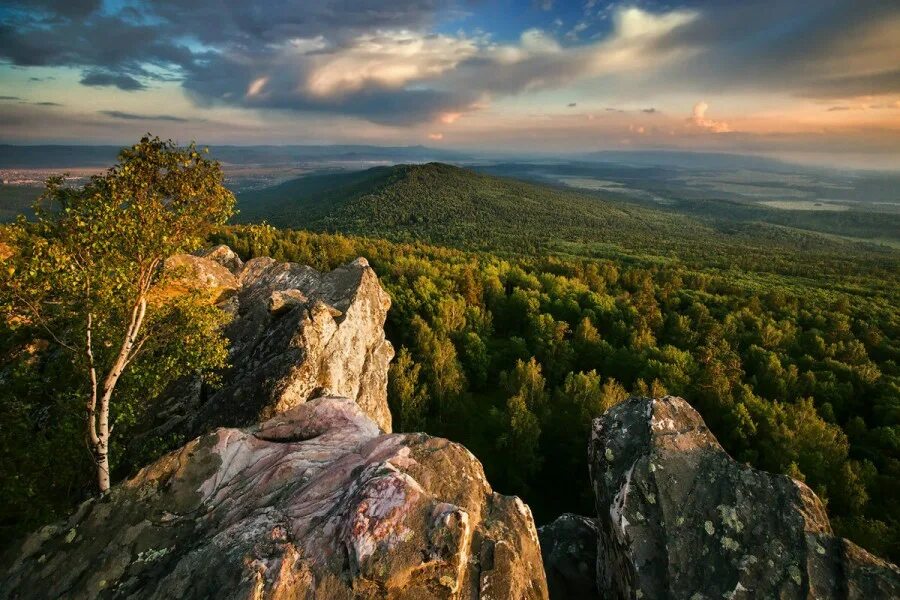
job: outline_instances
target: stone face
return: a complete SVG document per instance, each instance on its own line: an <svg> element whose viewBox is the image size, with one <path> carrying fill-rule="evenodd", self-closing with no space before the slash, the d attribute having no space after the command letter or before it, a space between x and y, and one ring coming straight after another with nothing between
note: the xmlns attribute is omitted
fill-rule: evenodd
<svg viewBox="0 0 900 600"><path fill-rule="evenodd" d="M877 598L900 597L900 571L844 539L833 537L823 504L807 486L788 477L755 470L731 459L706 427L698 413L683 398L667 397L661 399L631 398L594 421L589 450L592 482L597 506L600 535L598 581L601 597L628 598Z"/></svg>
<svg viewBox="0 0 900 600"><path fill-rule="evenodd" d="M595 519L569 513L565 513L552 522L539 528L538 533L550 597L556 599L594 599L599 598L596 581L597 550L599 535L599 528Z"/></svg>
<svg viewBox="0 0 900 600"><path fill-rule="evenodd" d="M231 342L230 365L219 388L209 389L198 381L180 382L160 400L156 421L149 426L145 438L178 434L186 440L221 426L250 426L320 395L332 394L354 399L386 433L391 431L391 417L387 402L387 371L394 352L382 330L391 301L363 257L326 274L309 267L265 258L252 259L243 266L228 248L220 245L205 257L178 255L169 261L174 265L188 265L193 275L183 276L185 286L192 284L230 290L220 305L235 316L225 333ZM222 264L235 268L236 276Z"/></svg>
<svg viewBox="0 0 900 600"><path fill-rule="evenodd" d="M536 531L530 511L519 499L493 493L479 462L463 446L422 434L382 434L377 424L350 398L323 397L299 405L250 430L222 428L198 438L140 471L134 478L114 488L106 499L87 501L67 522L47 527L30 536L0 584L0 597L17 598L281 598L336 599L359 598L429 598L538 599L548 597Z"/></svg>

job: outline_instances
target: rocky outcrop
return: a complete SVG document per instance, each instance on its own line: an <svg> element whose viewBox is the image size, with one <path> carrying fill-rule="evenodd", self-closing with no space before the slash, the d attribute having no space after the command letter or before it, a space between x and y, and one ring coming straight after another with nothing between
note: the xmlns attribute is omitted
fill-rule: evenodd
<svg viewBox="0 0 900 600"><path fill-rule="evenodd" d="M235 275L239 274L243 267L243 261L232 249L225 245L218 245L213 247L196 252L195 255L199 257L208 259L219 264L227 269Z"/></svg>
<svg viewBox="0 0 900 600"><path fill-rule="evenodd" d="M596 580L597 553L599 530L596 519L565 513L552 522L539 528L538 533L550 597L556 599L593 600L598 597Z"/></svg>
<svg viewBox="0 0 900 600"><path fill-rule="evenodd" d="M295 263L279 263L270 258L254 258L245 264L226 245L195 255L180 255L168 260L167 265L176 275L175 289L187 287L212 291L221 307L235 315L225 333L231 342L230 367L223 375L222 386L212 389L197 380L177 383L154 407L156 418L141 439L178 437L186 440L221 426L250 426L316 397L329 394L347 397L358 403L383 431L391 432L391 417L387 402L387 371L394 349L385 338L383 328L390 300L367 261L362 257L327 274Z"/></svg>
<svg viewBox="0 0 900 600"><path fill-rule="evenodd" d="M0 585L0 598L202 598L253 599L444 598L539 599L547 596L536 531L529 508L517 498L494 494L477 459L462 446L422 434L385 434L357 403L347 398L323 397L301 404L251 430L222 428L198 438L140 471L134 478L114 488L108 498L88 501L65 523L47 527L32 535Z"/></svg>
<svg viewBox="0 0 900 600"><path fill-rule="evenodd" d="M631 398L594 421L589 451L600 533L598 572L600 598L848 598L859 599L900 597L900 571L844 539L834 537L821 500L804 484L785 476L769 474L735 462L723 450L695 410L683 398L667 397L661 399Z"/></svg>

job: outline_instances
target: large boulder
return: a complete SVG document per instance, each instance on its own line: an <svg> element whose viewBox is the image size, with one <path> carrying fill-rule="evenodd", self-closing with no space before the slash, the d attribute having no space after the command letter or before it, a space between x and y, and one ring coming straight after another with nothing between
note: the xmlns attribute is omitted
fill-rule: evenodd
<svg viewBox="0 0 900 600"><path fill-rule="evenodd" d="M848 541L834 536L821 501L807 486L786 476L769 474L738 463L727 455L694 409L682 398L666 397L661 399L631 398L594 421L590 448L590 470L599 517L598 582L602 597L631 598L739 599L744 598L900 598L900 572L897 567L873 556Z"/></svg>
<svg viewBox="0 0 900 600"><path fill-rule="evenodd" d="M596 519L568 513L564 513L554 521L539 528L538 533L549 593L551 599L594 600L598 598L596 579L596 570L599 529Z"/></svg>
<svg viewBox="0 0 900 600"><path fill-rule="evenodd" d="M46 527L28 538L0 584L0 598L29 598L334 599L363 598L546 599L547 595L537 535L530 510L517 498L494 494L477 459L462 446L422 434L384 434L358 403L347 398L323 397L296 406L258 426L247 429L222 428L198 438L140 471L134 478L114 487L106 498L86 502L67 522Z"/></svg>
<svg viewBox="0 0 900 600"><path fill-rule="evenodd" d="M154 417L133 447L140 449L144 440L173 439L187 440L221 426L249 426L316 397L329 394L346 397L356 401L384 432L391 432L391 417L387 402L387 370L394 353L382 330L391 301L364 257L324 274L300 264L277 262L270 258L255 258L244 263L226 246L219 246L201 255L179 255L167 261L167 268L177 269L176 287L216 290L219 304L235 316L224 332L231 342L229 360L231 367L223 373L221 386L212 388L196 380L179 382L154 404Z"/></svg>

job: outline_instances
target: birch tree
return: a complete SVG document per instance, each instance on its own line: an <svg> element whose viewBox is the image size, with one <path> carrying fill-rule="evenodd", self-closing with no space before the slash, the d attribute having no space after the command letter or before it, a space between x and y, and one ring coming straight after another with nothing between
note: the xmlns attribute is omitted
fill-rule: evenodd
<svg viewBox="0 0 900 600"><path fill-rule="evenodd" d="M133 373L136 382L148 379L139 370L167 369L163 377L213 369L224 365L228 350L221 332L226 317L208 299L190 293L165 298L167 272L162 268L166 257L200 248L211 228L224 223L233 212L234 196L224 185L220 164L206 158L193 144L183 149L170 142L147 136L134 146L121 151L117 164L82 187L67 186L63 177L51 177L35 208L35 220L17 222L13 232L14 255L6 260L0 282L0 299L8 317L33 328L37 335L69 353L81 380L86 439L96 465L97 486L102 495L110 488L110 441L113 425L111 414L123 376Z"/></svg>

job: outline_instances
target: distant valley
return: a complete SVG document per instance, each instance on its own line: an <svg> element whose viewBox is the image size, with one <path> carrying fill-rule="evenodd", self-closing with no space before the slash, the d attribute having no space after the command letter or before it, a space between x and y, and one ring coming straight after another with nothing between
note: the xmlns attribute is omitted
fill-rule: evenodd
<svg viewBox="0 0 900 600"><path fill-rule="evenodd" d="M222 162L228 186L241 196L242 221L263 217L275 223L302 225L308 216L287 217L288 206L295 201L306 210L310 209L308 195L325 194L314 200L318 210L337 206L349 198L341 196L342 182L374 180L377 168L437 161L461 166L484 174L530 182L558 190L565 198L592 198L603 203L609 201L698 218L707 222L763 223L900 247L900 172L837 171L796 165L752 156L680 152L609 152L556 157L522 155L517 157L472 154L421 147L333 146L225 146L211 148L211 154ZM28 209L42 188L36 184L55 172L69 172L76 183L114 161L115 146L0 146L0 221L8 221ZM374 167L373 176L348 174L363 172Z"/></svg>

